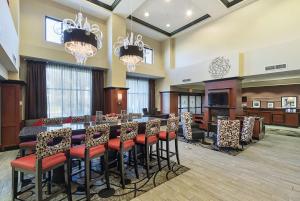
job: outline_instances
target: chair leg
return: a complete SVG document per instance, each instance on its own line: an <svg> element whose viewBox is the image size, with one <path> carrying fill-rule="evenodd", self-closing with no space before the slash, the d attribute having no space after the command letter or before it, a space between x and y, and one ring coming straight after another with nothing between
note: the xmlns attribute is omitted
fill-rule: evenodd
<svg viewBox="0 0 300 201"><path fill-rule="evenodd" d="M149 171L149 147L146 143L145 146L145 154L146 152L145 157L145 163L146 169L147 177L150 178Z"/></svg>
<svg viewBox="0 0 300 201"><path fill-rule="evenodd" d="M128 155L128 163L129 167L131 163L131 153L132 155L131 150L129 150Z"/></svg>
<svg viewBox="0 0 300 201"><path fill-rule="evenodd" d="M137 160L137 153L136 146L133 147L133 152L134 162L135 170L136 178L139 179L138 167Z"/></svg>
<svg viewBox="0 0 300 201"><path fill-rule="evenodd" d="M14 168L12 168L12 200L14 201L17 197L18 179L18 172L14 170L16 169Z"/></svg>
<svg viewBox="0 0 300 201"><path fill-rule="evenodd" d="M51 192L51 173L53 172L50 171L48 172L47 173L47 192L50 196Z"/></svg>
<svg viewBox="0 0 300 201"><path fill-rule="evenodd" d="M157 140L156 147L157 161L159 169L160 172L161 170L161 165L159 151L159 143Z"/></svg>
<svg viewBox="0 0 300 201"><path fill-rule="evenodd" d="M124 171L124 159L123 152L120 152L119 154L120 168L121 178L122 188L124 189L125 188L125 184Z"/></svg>
<svg viewBox="0 0 300 201"><path fill-rule="evenodd" d="M86 195L86 200L89 201L90 199L90 161L87 159L85 159L85 179Z"/></svg>
<svg viewBox="0 0 300 201"><path fill-rule="evenodd" d="M175 142L175 147L177 162L179 166L180 164L179 155L178 144L178 140L176 137Z"/></svg>
<svg viewBox="0 0 300 201"><path fill-rule="evenodd" d="M24 173L22 172L20 172L20 178L21 184L24 180ZM25 154L25 149L21 149L21 157L24 157L26 153Z"/></svg>
<svg viewBox="0 0 300 201"><path fill-rule="evenodd" d="M110 189L109 173L108 160L108 151L105 151L104 157L104 161L105 171L104 169L105 173L105 177L106 181L107 189Z"/></svg>
<svg viewBox="0 0 300 201"><path fill-rule="evenodd" d="M42 174L41 170L37 167L35 181L35 188L36 200L41 201L43 196L42 195Z"/></svg>
<svg viewBox="0 0 300 201"><path fill-rule="evenodd" d="M66 188L67 196L68 201L72 201L71 185L71 163L70 159L67 159L67 161L64 166L65 170L65 184Z"/></svg>
<svg viewBox="0 0 300 201"><path fill-rule="evenodd" d="M163 157L163 141L162 140L160 141L161 145L160 144L161 151L161 157Z"/></svg>
<svg viewBox="0 0 300 201"><path fill-rule="evenodd" d="M150 148L150 159L149 159L151 162L152 158L152 149L153 145L151 145Z"/></svg>
<svg viewBox="0 0 300 201"><path fill-rule="evenodd" d="M169 146L169 142L170 141L166 140L166 146L167 158L167 162L169 170L171 170L170 161L170 153Z"/></svg>

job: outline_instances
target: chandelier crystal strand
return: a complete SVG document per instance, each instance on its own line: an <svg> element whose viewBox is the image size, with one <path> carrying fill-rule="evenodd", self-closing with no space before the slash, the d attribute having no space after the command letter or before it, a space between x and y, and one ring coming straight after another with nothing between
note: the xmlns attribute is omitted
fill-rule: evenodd
<svg viewBox="0 0 300 201"><path fill-rule="evenodd" d="M64 19L62 23L62 27L58 25L54 27L54 31L58 34L62 36L62 39L64 43L66 52L72 54L75 58L77 63L83 65L86 61L88 57L92 57L96 55L97 51L102 48L102 41L103 35L101 31L100 32L100 27L96 24L91 25L88 21L87 16L84 20L83 14L80 12L76 15L75 20L69 19Z"/></svg>

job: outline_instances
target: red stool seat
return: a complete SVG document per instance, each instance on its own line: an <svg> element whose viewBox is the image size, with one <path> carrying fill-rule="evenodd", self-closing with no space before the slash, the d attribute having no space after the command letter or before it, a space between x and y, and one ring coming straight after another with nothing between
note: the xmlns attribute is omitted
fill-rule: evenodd
<svg viewBox="0 0 300 201"><path fill-rule="evenodd" d="M146 139L146 135L144 134L139 134L138 136L137 134L136 141L137 143L141 144L145 144ZM149 136L147 140L147 141L149 144L153 144L157 142L158 139L157 138L155 135L151 135L153 136Z"/></svg>
<svg viewBox="0 0 300 201"><path fill-rule="evenodd" d="M115 138L110 140L109 139L108 145L109 149L118 150L120 150L120 138ZM124 142L123 141L123 146L125 150L126 150L134 146L135 144L133 140L128 140Z"/></svg>
<svg viewBox="0 0 300 201"><path fill-rule="evenodd" d="M34 154L32 154L30 155L16 159L11 162L11 165L12 167L20 169L34 172L36 169L36 155ZM66 157L64 153L59 153L42 159L42 169L45 170L49 169L56 166L60 164L62 164L66 161Z"/></svg>
<svg viewBox="0 0 300 201"><path fill-rule="evenodd" d="M85 145L80 145L78 146L72 147L70 150L70 154L72 157L85 158ZM99 154L99 155L104 153L105 151L105 146L101 144L102 145L98 145L90 148L89 153L89 158L93 158L95 156Z"/></svg>
<svg viewBox="0 0 300 201"><path fill-rule="evenodd" d="M19 147L22 148L34 148L36 145L37 141L30 141L26 142L23 142L19 144Z"/></svg>
<svg viewBox="0 0 300 201"><path fill-rule="evenodd" d="M159 136L160 139L163 140L167 140L167 132L165 131L160 131ZM175 139L176 135L176 133L174 132L169 132L169 139Z"/></svg>

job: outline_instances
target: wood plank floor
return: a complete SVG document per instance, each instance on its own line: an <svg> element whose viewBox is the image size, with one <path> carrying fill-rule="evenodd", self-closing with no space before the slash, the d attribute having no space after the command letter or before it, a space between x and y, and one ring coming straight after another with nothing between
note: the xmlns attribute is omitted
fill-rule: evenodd
<svg viewBox="0 0 300 201"><path fill-rule="evenodd" d="M237 156L233 156L184 143L179 143L180 151L181 163L191 169L191 170L156 188L134 199L136 201L153 200L174 201L182 201L186 200L195 201L212 201L216 200L229 201L235 201L239 200L246 201L283 200L288 201L300 201L300 138L267 134L265 139L255 144ZM9 161L15 157L16 153L15 151L0 153L0 200L10 200L10 191L11 175Z"/></svg>

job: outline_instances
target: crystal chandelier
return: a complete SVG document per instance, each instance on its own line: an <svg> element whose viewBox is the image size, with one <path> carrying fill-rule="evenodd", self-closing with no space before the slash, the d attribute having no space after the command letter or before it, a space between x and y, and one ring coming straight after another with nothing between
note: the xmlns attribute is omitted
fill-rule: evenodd
<svg viewBox="0 0 300 201"><path fill-rule="evenodd" d="M143 61L144 47L145 45L142 40L142 37L139 33L136 37L134 41L134 35L132 31L129 36L129 34L128 33L127 37L119 37L117 41L114 45L114 51L115 55L119 57L122 62L127 66L127 71L130 72L134 72L136 68L136 65Z"/></svg>
<svg viewBox="0 0 300 201"><path fill-rule="evenodd" d="M58 34L59 30L60 30L64 44L66 52L72 54L75 58L77 63L83 65L86 61L88 57L92 57L96 55L98 49L102 48L102 39L103 35L98 25L96 24L91 25L88 21L86 16L85 21L83 24L84 19L82 14L80 11L76 16L75 20L69 19L64 19L62 23L62 27L56 28L55 29Z"/></svg>
<svg viewBox="0 0 300 201"><path fill-rule="evenodd" d="M131 32L125 37L118 37L117 41L113 44L114 53L127 67L127 71L130 72L134 72L136 68L136 65L142 62L143 61L144 53L144 47L146 46L142 40L142 35L138 34L137 34L135 38L132 29L132 9L131 0L130 2L131 16L130 20Z"/></svg>

